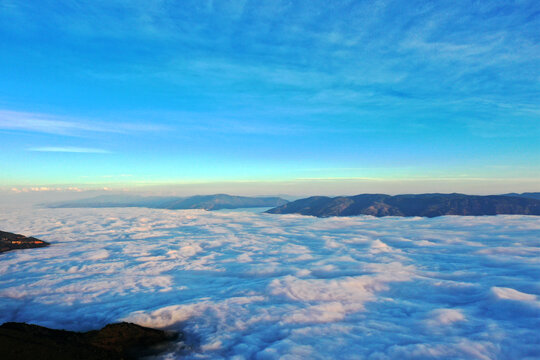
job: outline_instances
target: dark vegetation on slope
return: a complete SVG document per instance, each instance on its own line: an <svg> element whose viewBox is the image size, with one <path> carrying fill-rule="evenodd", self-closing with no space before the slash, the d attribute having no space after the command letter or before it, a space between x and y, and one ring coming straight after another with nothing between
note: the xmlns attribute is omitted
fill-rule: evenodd
<svg viewBox="0 0 540 360"><path fill-rule="evenodd" d="M295 213L320 217L366 215L370 215L378 217L389 216L411 216L434 217L446 215L468 215L472 216L506 214L540 215L540 200L526 197L518 196L495 195L485 196L458 194L436 194L417 194L392 196L383 194L364 194L353 196L332 197L316 196L297 200L269 210L266 212L276 214L288 214Z"/></svg>
<svg viewBox="0 0 540 360"><path fill-rule="evenodd" d="M44 247L50 245L50 244L44 241L31 237L27 237L19 234L15 234L7 232L0 231L0 253L12 250L23 249L35 248Z"/></svg>
<svg viewBox="0 0 540 360"><path fill-rule="evenodd" d="M76 359L83 360L98 359L102 360L117 359L134 359L155 354L164 350L167 342L183 336L183 334L170 333L129 323L122 323L110 324L99 330L84 332L76 332L50 329L45 327L23 323L8 322L0 326L0 340L1 358L7 360L24 360L28 359L55 360L69 360Z"/></svg>
<svg viewBox="0 0 540 360"><path fill-rule="evenodd" d="M85 199L49 204L44 205L50 208L90 208L113 207L140 207L177 210L182 209L198 209L213 210L258 207L273 207L282 205L287 203L287 201L278 197L253 197L235 196L223 194L218 194L214 195L201 195L186 197L166 197L154 196L148 197L128 195L106 195Z"/></svg>

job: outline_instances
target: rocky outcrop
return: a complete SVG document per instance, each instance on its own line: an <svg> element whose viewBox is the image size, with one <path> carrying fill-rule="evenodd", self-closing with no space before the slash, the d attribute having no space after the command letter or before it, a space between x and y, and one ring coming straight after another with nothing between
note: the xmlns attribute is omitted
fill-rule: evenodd
<svg viewBox="0 0 540 360"><path fill-rule="evenodd" d="M459 194L421 194L392 196L383 194L362 194L354 196L334 198L319 196L297 200L269 210L266 212L276 214L288 214L295 213L320 217L366 215L370 215L378 217L389 216L411 216L434 217L446 215L467 215L472 216L505 214L540 215L540 200L531 198L498 195L482 196Z"/></svg>
<svg viewBox="0 0 540 360"><path fill-rule="evenodd" d="M35 248L44 247L50 245L50 244L44 241L31 237L27 237L19 234L15 234L7 232L0 231L0 253L12 250L23 249Z"/></svg>
<svg viewBox="0 0 540 360"><path fill-rule="evenodd" d="M7 360L16 359L69 360L73 359L84 360L134 359L155 354L164 349L160 345L183 336L182 334L174 333L169 333L159 330L143 327L135 324L122 322L108 325L100 330L85 332L76 332L50 329L45 327L23 323L8 322L0 326L0 340L1 358Z"/></svg>

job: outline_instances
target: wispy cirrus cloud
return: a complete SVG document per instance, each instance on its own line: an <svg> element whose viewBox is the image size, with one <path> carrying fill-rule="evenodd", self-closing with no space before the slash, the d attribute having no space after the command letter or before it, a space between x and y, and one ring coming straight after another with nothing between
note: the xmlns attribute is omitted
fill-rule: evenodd
<svg viewBox="0 0 540 360"><path fill-rule="evenodd" d="M28 151L39 152L51 152L72 153L87 153L106 154L112 152L104 149L95 148L73 147L57 146L59 147L43 147L29 148Z"/></svg>
<svg viewBox="0 0 540 360"><path fill-rule="evenodd" d="M165 125L148 124L141 122L120 122L116 121L106 122L93 119L69 117L58 115L0 109L0 130L9 130L44 133L57 135L70 136L85 136L90 134L109 133L126 134L131 133L167 130Z"/></svg>
<svg viewBox="0 0 540 360"><path fill-rule="evenodd" d="M107 132L106 128L96 126L78 121L74 121L60 116L56 116L38 113L24 112L5 110L0 110L0 129L9 130L28 131L62 135L75 135L82 132Z"/></svg>

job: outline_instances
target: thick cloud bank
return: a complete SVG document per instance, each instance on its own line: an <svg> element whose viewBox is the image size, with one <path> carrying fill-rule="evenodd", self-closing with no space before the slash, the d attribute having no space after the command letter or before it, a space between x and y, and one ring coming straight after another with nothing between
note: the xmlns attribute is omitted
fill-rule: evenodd
<svg viewBox="0 0 540 360"><path fill-rule="evenodd" d="M34 236L52 243L51 247L0 254L0 321L25 321L51 327L85 331L114 321L126 320L149 326L185 330L189 335L188 344L195 349L187 358L279 359L540 359L540 217L519 216L415 218L378 218L366 217L321 219L294 215L275 215L239 212L180 211L118 208L114 209L20 209L0 212L0 229ZM164 358L173 359L181 350L172 349Z"/></svg>

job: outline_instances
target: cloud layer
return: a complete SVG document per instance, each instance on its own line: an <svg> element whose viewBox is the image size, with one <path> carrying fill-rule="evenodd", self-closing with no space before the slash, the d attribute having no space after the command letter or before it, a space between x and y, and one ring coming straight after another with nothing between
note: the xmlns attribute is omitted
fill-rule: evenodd
<svg viewBox="0 0 540 360"><path fill-rule="evenodd" d="M0 212L0 229L35 236L54 244L48 248L2 254L0 265L0 321L25 321L58 328L89 330L113 321L126 320L149 326L186 330L187 341L196 351L187 358L284 359L308 358L419 359L511 359L540 357L540 288L537 279L540 268L540 218L523 216L415 218L375 218L367 217L318 219L293 215L279 216L246 212L175 211L140 209L21 209ZM172 349L163 358L174 359L180 350Z"/></svg>

